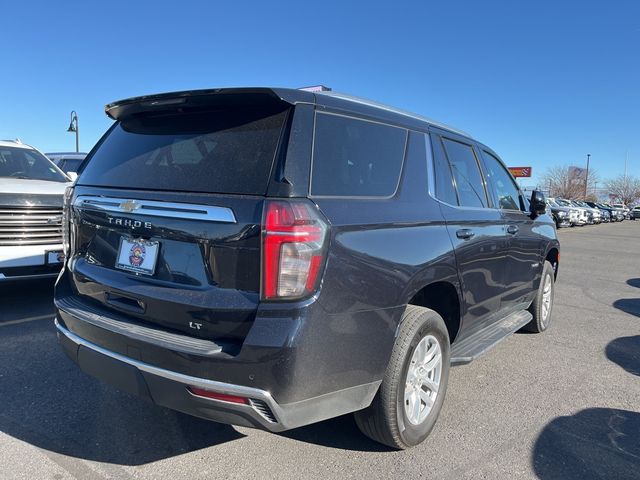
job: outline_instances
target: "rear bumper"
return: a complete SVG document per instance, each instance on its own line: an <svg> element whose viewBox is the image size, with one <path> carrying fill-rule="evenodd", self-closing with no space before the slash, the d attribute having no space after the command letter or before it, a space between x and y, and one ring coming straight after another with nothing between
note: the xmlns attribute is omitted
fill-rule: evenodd
<svg viewBox="0 0 640 480"><path fill-rule="evenodd" d="M380 381L348 388L288 404L279 404L267 390L233 384L192 376L158 367L104 348L80 337L63 326L56 320L58 339L66 354L87 373L129 393L143 397L158 405L217 422L264 429L275 433L313 423L365 408L370 404L378 389ZM193 395L188 387L195 387L218 393L247 398L247 403L235 403Z"/></svg>

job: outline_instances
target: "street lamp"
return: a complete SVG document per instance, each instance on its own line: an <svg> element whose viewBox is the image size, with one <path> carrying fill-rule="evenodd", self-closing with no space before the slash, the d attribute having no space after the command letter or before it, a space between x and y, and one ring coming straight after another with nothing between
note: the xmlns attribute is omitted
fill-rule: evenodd
<svg viewBox="0 0 640 480"><path fill-rule="evenodd" d="M71 119L69 127L67 131L68 132L75 132L76 136L76 152L79 152L79 134L78 117L76 112L75 111L71 111Z"/></svg>
<svg viewBox="0 0 640 480"><path fill-rule="evenodd" d="M586 201L587 193L588 178L589 170L589 163L591 154L587 154L587 161L585 178L585 182L584 195Z"/></svg>

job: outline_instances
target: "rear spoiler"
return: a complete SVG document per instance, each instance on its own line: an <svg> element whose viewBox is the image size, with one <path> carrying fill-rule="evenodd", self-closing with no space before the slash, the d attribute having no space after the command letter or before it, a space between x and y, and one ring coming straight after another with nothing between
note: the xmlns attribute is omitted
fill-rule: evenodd
<svg viewBox="0 0 640 480"><path fill-rule="evenodd" d="M141 113L168 110L173 110L185 107L217 107L232 106L236 107L258 105L266 107L271 106L275 108L282 107L286 104L293 105L299 103L315 104L315 93L293 89L279 88L220 88L216 89L193 90L149 95L129 98L105 105L105 113L114 120L118 120Z"/></svg>

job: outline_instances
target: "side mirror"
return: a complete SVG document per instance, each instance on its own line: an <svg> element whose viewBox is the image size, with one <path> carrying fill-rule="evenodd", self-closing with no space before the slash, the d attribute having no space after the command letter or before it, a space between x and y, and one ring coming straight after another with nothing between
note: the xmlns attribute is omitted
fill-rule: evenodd
<svg viewBox="0 0 640 480"><path fill-rule="evenodd" d="M544 195L542 192L534 190L532 193L530 201L530 210L533 216L537 216L546 213L546 200Z"/></svg>
<svg viewBox="0 0 640 480"><path fill-rule="evenodd" d="M73 183L77 178L78 176L77 172L67 172L66 174Z"/></svg>

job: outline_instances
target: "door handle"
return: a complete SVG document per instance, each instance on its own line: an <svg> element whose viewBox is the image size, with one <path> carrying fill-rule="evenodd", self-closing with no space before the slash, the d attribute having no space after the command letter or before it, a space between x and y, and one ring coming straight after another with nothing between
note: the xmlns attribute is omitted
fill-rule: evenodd
<svg viewBox="0 0 640 480"><path fill-rule="evenodd" d="M457 230L456 235L458 238L466 240L471 238L476 234L470 229L459 229L461 230Z"/></svg>
<svg viewBox="0 0 640 480"><path fill-rule="evenodd" d="M518 233L519 229L518 226L514 225L509 225L507 228L507 233L514 235Z"/></svg>

